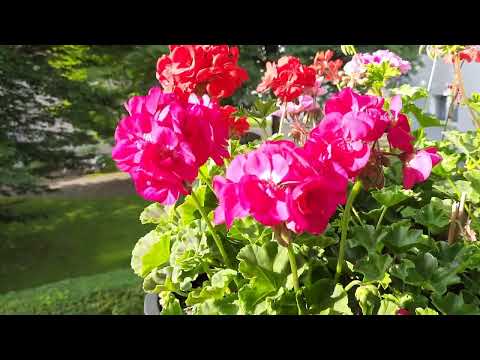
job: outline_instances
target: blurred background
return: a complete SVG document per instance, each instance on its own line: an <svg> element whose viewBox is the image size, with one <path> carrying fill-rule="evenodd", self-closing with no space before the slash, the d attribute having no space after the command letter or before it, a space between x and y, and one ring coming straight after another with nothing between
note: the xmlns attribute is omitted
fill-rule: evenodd
<svg viewBox="0 0 480 360"><path fill-rule="evenodd" d="M130 254L137 240L151 229L137 220L147 202L136 195L127 175L118 172L110 157L116 123L126 113L122 105L130 96L145 94L150 87L156 86L155 69L157 59L169 50L166 45L85 46L81 45L5 45L0 47L0 314L143 314L143 295L140 279L130 270ZM266 61L275 60L286 54L299 56L306 65L312 63L315 53L320 50L334 49L337 57L342 57L339 45L240 45L240 63L249 73L250 79L227 103L247 106L257 99L254 91L260 80ZM389 49L413 63L413 70L410 74L421 86L430 73L424 59L418 58L418 45L356 45L359 52Z"/></svg>

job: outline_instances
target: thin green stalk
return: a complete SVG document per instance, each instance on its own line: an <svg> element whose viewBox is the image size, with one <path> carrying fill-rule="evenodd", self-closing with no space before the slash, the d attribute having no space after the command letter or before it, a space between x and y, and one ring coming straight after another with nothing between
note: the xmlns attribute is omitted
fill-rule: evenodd
<svg viewBox="0 0 480 360"><path fill-rule="evenodd" d="M215 242L217 247L219 250L224 261L228 268L232 268L230 260L223 246L223 244L221 240L215 230L203 208L201 205L199 200L194 191L193 192L192 190L191 195L202 217L206 223Z"/></svg>
<svg viewBox="0 0 480 360"><path fill-rule="evenodd" d="M354 207L352 205L352 211L359 222L363 227L365 224L361 218L360 217L358 213Z"/></svg>
<svg viewBox="0 0 480 360"><path fill-rule="evenodd" d="M292 273L293 283L295 292L297 292L300 290L298 276L297 266L294 252L293 251L293 245L294 244L290 243L287 249L288 249L288 255L291 269Z"/></svg>
<svg viewBox="0 0 480 360"><path fill-rule="evenodd" d="M207 176L205 175L201 169L200 167L199 170L199 174L202 180L209 188L214 194L215 192L212 186L209 181Z"/></svg>
<svg viewBox="0 0 480 360"><path fill-rule="evenodd" d="M342 219L341 230L341 236L339 252L337 266L336 265L335 283L337 283L342 272L344 261L346 243L348 230L348 226L350 219L351 215L351 211L354 201L361 189L362 185L361 181L357 180L354 185L349 195L345 209Z"/></svg>
<svg viewBox="0 0 480 360"><path fill-rule="evenodd" d="M293 243L290 243L288 247L287 246L289 260L291 269L293 283L297 305L298 313L299 315L303 315L305 313L302 309L303 306L299 301L298 297L301 296L301 292L299 284L298 275L297 265L294 252L293 249Z"/></svg>
<svg viewBox="0 0 480 360"><path fill-rule="evenodd" d="M382 207L382 211L376 226L376 230L378 230L382 222L387 210L388 210L388 207L387 207L383 205Z"/></svg>
<svg viewBox="0 0 480 360"><path fill-rule="evenodd" d="M284 112L282 114L279 124L279 128L277 133L279 134L283 134L282 131L283 123L287 115L287 110L288 102L285 102L284 108Z"/></svg>

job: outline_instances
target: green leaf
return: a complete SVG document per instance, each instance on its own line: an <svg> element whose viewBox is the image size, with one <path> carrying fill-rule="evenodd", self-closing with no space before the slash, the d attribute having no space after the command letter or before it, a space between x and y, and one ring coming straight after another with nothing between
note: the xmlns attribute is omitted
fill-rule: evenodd
<svg viewBox="0 0 480 360"><path fill-rule="evenodd" d="M294 291L288 291L282 286L274 296L270 296L266 298L266 310L267 314L272 315L298 315L298 311L296 299Z"/></svg>
<svg viewBox="0 0 480 360"><path fill-rule="evenodd" d="M414 115L420 126L424 128L429 127L439 127L442 125L441 121L437 118L431 115L424 113L419 107L412 103L410 103L405 106L404 107L403 111L406 113L410 113Z"/></svg>
<svg viewBox="0 0 480 360"><path fill-rule="evenodd" d="M425 98L428 96L428 92L426 88L422 87L414 87L408 84L404 84L397 88L391 90L393 95L401 95L404 103L416 101L420 99Z"/></svg>
<svg viewBox="0 0 480 360"><path fill-rule="evenodd" d="M397 302L398 301L396 298L389 294L385 295L384 294L384 298L380 301L379 311L378 309L377 315L396 315L397 311L401 308L400 307Z"/></svg>
<svg viewBox="0 0 480 360"><path fill-rule="evenodd" d="M318 235L313 235L308 233L304 233L294 238L294 243L301 245L306 245L311 248L316 247L314 248L324 249L339 242L339 239L332 236L327 236L326 234Z"/></svg>
<svg viewBox="0 0 480 360"><path fill-rule="evenodd" d="M198 211L197 206L192 196L188 195L185 199L183 203L176 208L177 212L180 214L182 225L187 225L193 221L202 217ZM195 190L195 194L199 201L201 206L204 206L205 201L206 185L201 185Z"/></svg>
<svg viewBox="0 0 480 360"><path fill-rule="evenodd" d="M479 194L480 194L480 170L470 170L464 172L464 177L468 180L469 180L473 189Z"/></svg>
<svg viewBox="0 0 480 360"><path fill-rule="evenodd" d="M179 301L171 292L160 293L160 300L162 308L160 315L184 315L184 314Z"/></svg>
<svg viewBox="0 0 480 360"><path fill-rule="evenodd" d="M305 288L304 291L305 298L308 306L308 311L310 314L331 315L343 314L351 316L352 312L348 305L348 296L344 289L340 284L334 285L333 280L331 279L320 279L309 287Z"/></svg>
<svg viewBox="0 0 480 360"><path fill-rule="evenodd" d="M446 292L448 286L460 283L460 279L456 274L459 268L454 266L450 267L439 267L437 258L428 252L419 255L412 260L406 259L402 259L401 264L392 266L391 274L396 277L402 279L405 283L423 288L423 289L442 294Z"/></svg>
<svg viewBox="0 0 480 360"><path fill-rule="evenodd" d="M264 279L277 287L281 286L286 279L286 275L289 274L289 266L288 253L286 248L279 245L274 241L270 241L262 246L254 245L248 245L242 248L236 258L240 261L239 266L239 271L248 279Z"/></svg>
<svg viewBox="0 0 480 360"><path fill-rule="evenodd" d="M209 299L222 299L229 291L228 287L229 285L237 275L237 271L230 269L224 269L217 272L211 277L211 281L206 281L201 288L195 289L189 293L187 298L186 303L189 306L199 303L201 303Z"/></svg>
<svg viewBox="0 0 480 360"><path fill-rule="evenodd" d="M221 299L209 299L199 304L194 305L192 311L193 315L236 315L240 313L240 311L236 294L231 294Z"/></svg>
<svg viewBox="0 0 480 360"><path fill-rule="evenodd" d="M144 209L140 216L140 220L142 224L163 224L167 222L171 221L173 206L164 206L158 203L153 203Z"/></svg>
<svg viewBox="0 0 480 360"><path fill-rule="evenodd" d="M475 152L477 149L473 140L474 133L469 132L449 131L444 133L445 138L448 142L456 147L461 153L468 154Z"/></svg>
<svg viewBox="0 0 480 360"><path fill-rule="evenodd" d="M437 294L432 296L432 301L436 308L444 315L480 315L480 311L478 307L474 305L470 304L465 304L462 292L458 295L450 292L445 295L441 296Z"/></svg>
<svg viewBox="0 0 480 360"><path fill-rule="evenodd" d="M355 266L354 270L364 275L363 282L380 281L384 279L386 271L391 264L393 260L389 255L369 254L368 258L360 260Z"/></svg>
<svg viewBox="0 0 480 360"><path fill-rule="evenodd" d="M143 282L143 288L145 292L150 293L157 293L173 291L177 291L178 287L173 283L171 278L172 272L172 267L168 266L160 269L155 269L148 274L145 278Z"/></svg>
<svg viewBox="0 0 480 360"><path fill-rule="evenodd" d="M438 198L432 197L430 203L420 209L419 210L417 216L415 216L415 221L427 227L432 234L438 234L445 230L445 228L449 225L450 221L450 217L452 202L450 199L442 200Z"/></svg>
<svg viewBox="0 0 480 360"><path fill-rule="evenodd" d="M248 245L241 249L237 256L239 262L239 270L245 278L250 280L249 284L245 285L240 289L238 294L241 307L246 313L253 312L256 306L260 303L268 296L276 293L279 288L284 285L290 272L289 267L288 253L286 248L281 246L276 242L269 241L262 246L254 245Z"/></svg>
<svg viewBox="0 0 480 360"><path fill-rule="evenodd" d="M427 307L428 308L416 308L415 311L416 315L439 315L438 312L432 309Z"/></svg>
<svg viewBox="0 0 480 360"><path fill-rule="evenodd" d="M348 296L344 289L342 285L338 284L335 287L334 291L330 298L331 305L327 309L320 311L319 315L353 315L352 311L348 305Z"/></svg>
<svg viewBox="0 0 480 360"><path fill-rule="evenodd" d="M355 293L355 297L358 301L363 315L370 315L374 314L376 309L380 306L380 294L376 286L372 285L362 285L357 288Z"/></svg>
<svg viewBox="0 0 480 360"><path fill-rule="evenodd" d="M399 213L403 216L402 217L406 218L408 217L413 218L417 215L418 209L410 207L406 207Z"/></svg>
<svg viewBox="0 0 480 360"><path fill-rule="evenodd" d="M350 239L348 241L350 247L356 247L360 246L367 250L368 254L373 254L377 252L381 252L383 246L382 242L387 233L383 227L375 231L375 227L371 225L366 225L364 226L353 226L352 231L353 237Z"/></svg>
<svg viewBox="0 0 480 360"><path fill-rule="evenodd" d="M228 237L240 240L247 243L254 244L262 244L267 241L271 239L272 235L272 231L271 227L267 227L261 224L250 217L235 220L231 228L228 233Z"/></svg>
<svg viewBox="0 0 480 360"><path fill-rule="evenodd" d="M442 177L446 178L451 176L454 171L456 171L458 162L460 159L460 154L448 154L443 151L438 151L439 155L442 157L442 161L440 163L433 167L432 172L433 173Z"/></svg>
<svg viewBox="0 0 480 360"><path fill-rule="evenodd" d="M170 254L170 242L171 234L168 232L161 234L157 230L153 230L139 240L135 246L132 252L131 266L135 273L141 277L144 277L150 273L153 269L161 266L168 262Z"/></svg>
<svg viewBox="0 0 480 360"><path fill-rule="evenodd" d="M422 230L416 230L410 229L410 226L403 226L393 225L390 230L386 235L383 241L386 246L397 254L405 252L414 247L418 247L420 245L428 246L430 242L428 237L424 236Z"/></svg>
<svg viewBox="0 0 480 360"><path fill-rule="evenodd" d="M262 118L265 118L270 115L277 110L276 101L275 99L271 99L266 101L265 102L259 99L257 99L254 104L255 108L258 111L254 114Z"/></svg>
<svg viewBox="0 0 480 360"><path fill-rule="evenodd" d="M394 186L386 187L381 190L372 191L371 193L375 200L382 205L389 208L394 206L402 202L407 199L414 197L416 194L411 190L405 190L402 186L398 185L392 185Z"/></svg>

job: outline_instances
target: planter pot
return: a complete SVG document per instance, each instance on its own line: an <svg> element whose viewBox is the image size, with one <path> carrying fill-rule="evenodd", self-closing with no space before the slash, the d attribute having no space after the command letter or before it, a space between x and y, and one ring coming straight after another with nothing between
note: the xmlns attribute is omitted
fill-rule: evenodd
<svg viewBox="0 0 480 360"><path fill-rule="evenodd" d="M159 298L157 294L146 294L144 302L144 311L145 315L160 315L161 309L160 310Z"/></svg>

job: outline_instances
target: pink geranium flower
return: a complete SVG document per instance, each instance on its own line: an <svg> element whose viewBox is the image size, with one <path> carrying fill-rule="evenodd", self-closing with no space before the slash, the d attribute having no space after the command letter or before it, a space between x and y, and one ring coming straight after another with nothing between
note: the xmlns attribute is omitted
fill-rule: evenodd
<svg viewBox="0 0 480 360"><path fill-rule="evenodd" d="M369 144L360 139L352 138L350 132L341 126L341 120L342 116L338 113L333 113L326 116L319 126L312 130L305 145L305 149L311 154L312 159L316 158L319 160L312 160L314 164L329 162L337 164L343 168L351 179L355 178L367 163L370 157L371 150Z"/></svg>
<svg viewBox="0 0 480 360"><path fill-rule="evenodd" d="M367 141L376 141L384 132L389 123L388 115L383 109L384 100L380 97L359 94L348 87L334 95L326 102L325 109L325 114L339 113L343 116L340 121L347 134L351 135L354 140L361 139Z"/></svg>
<svg viewBox="0 0 480 360"><path fill-rule="evenodd" d="M411 189L416 184L426 181L430 175L433 167L439 163L443 158L437 153L437 149L433 147L429 147L415 153L405 154L402 156L404 164L403 169L403 184L405 189Z"/></svg>
<svg viewBox="0 0 480 360"><path fill-rule="evenodd" d="M219 205L215 211L215 224L225 223L229 228L235 219L250 215L262 224L273 227L285 222L293 232L301 233L306 231L317 234L323 232L331 216L335 213L337 205L345 202L347 183L346 175L341 168L335 169L332 164L318 164L314 167L309 153L302 148L296 147L294 143L289 141L278 141L264 143L260 148L248 154L237 156L227 169L226 177L216 176L214 180L214 189L219 201Z"/></svg>
<svg viewBox="0 0 480 360"><path fill-rule="evenodd" d="M324 164L319 171L311 171L311 175L299 182L297 186L292 187L288 194L288 207L290 215L287 227L297 233L308 232L314 234L319 234L323 232L327 226L330 219L335 213L338 205L345 204L348 180L342 172L330 165Z"/></svg>
<svg viewBox="0 0 480 360"><path fill-rule="evenodd" d="M129 115L123 118L117 127L115 135L115 145L112 151L112 156L121 170L130 173L138 192L147 199L166 204L170 204L178 199L179 194L186 193L185 185L194 181L199 169L210 157L219 164L223 164L223 159L229 156L227 149L227 140L229 133L229 121L225 116L218 104L205 95L202 99L195 95L191 95L187 102L172 93L164 94L160 88L152 88L146 96L134 96L125 105Z"/></svg>
<svg viewBox="0 0 480 360"><path fill-rule="evenodd" d="M347 173L349 178L354 179L368 163L371 152L371 144L383 135L389 123L388 115L383 109L383 99L371 96L358 94L349 88L345 89L331 97L325 105L326 116L321 122L310 134L305 147L310 154L315 154L321 163L330 161L341 166Z"/></svg>

